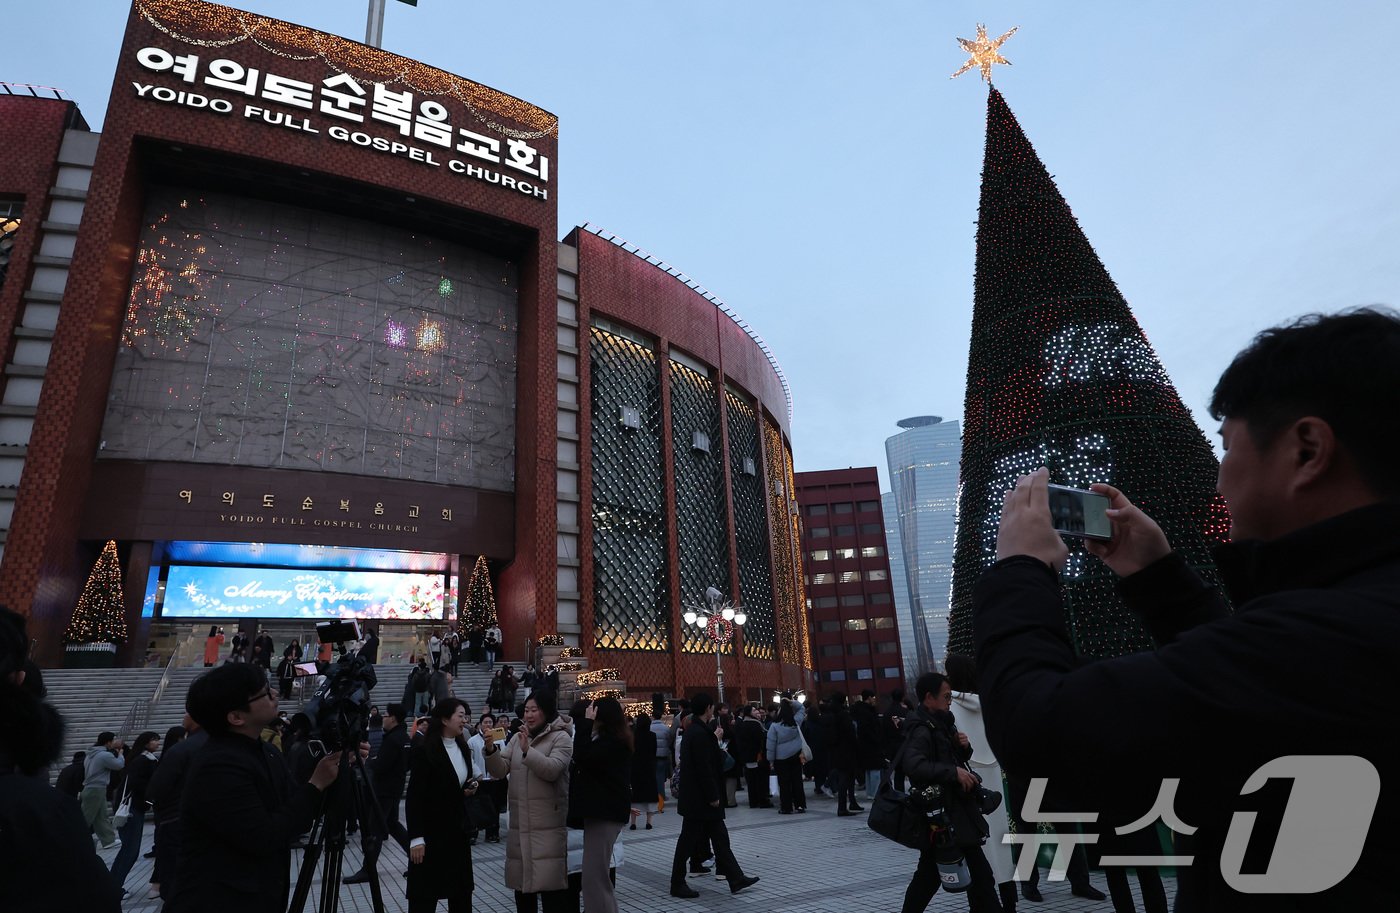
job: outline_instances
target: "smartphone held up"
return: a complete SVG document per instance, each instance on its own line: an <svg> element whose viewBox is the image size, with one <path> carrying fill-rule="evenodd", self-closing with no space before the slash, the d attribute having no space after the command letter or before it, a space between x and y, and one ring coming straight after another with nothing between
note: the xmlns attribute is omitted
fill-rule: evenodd
<svg viewBox="0 0 1400 913"><path fill-rule="evenodd" d="M1111 503L1107 496L1091 491L1050 484L1048 488L1049 504L1053 528L1060 534L1080 538L1108 541L1112 536L1112 527L1106 512Z"/></svg>

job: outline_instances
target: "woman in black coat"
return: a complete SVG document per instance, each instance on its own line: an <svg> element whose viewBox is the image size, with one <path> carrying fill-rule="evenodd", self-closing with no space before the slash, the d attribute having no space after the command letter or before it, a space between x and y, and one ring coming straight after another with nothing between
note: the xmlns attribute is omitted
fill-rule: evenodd
<svg viewBox="0 0 1400 913"><path fill-rule="evenodd" d="M449 913L470 913L474 885L466 799L476 794L477 782L471 766L471 752L463 735L469 719L465 702L455 698L444 698L430 710L429 727L422 750L414 750L412 772L406 799L406 826L410 842L407 893L410 913L433 913L440 899L447 898Z"/></svg>
<svg viewBox="0 0 1400 913"><path fill-rule="evenodd" d="M604 697L588 705L576 728L572 762L571 797L574 801L569 810L569 824L583 827L582 893L584 909L591 913L617 913L617 903L609 872L613 848L623 826L629 821L633 751L633 734L627 723L620 704L615 698Z"/></svg>
<svg viewBox="0 0 1400 913"><path fill-rule="evenodd" d="M643 811L646 816L645 829L652 829L652 816L658 812L659 794L657 790L655 760L657 749L657 734L651 730L651 718L645 713L638 715L633 727L633 739L634 749L631 774L632 821L629 829L636 830L636 817Z"/></svg>

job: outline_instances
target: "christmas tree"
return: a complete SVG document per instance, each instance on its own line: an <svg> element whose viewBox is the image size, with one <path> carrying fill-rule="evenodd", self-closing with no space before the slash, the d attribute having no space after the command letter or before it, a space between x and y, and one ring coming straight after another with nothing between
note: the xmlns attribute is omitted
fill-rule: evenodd
<svg viewBox="0 0 1400 913"><path fill-rule="evenodd" d="M495 627L498 623L492 586L488 566L484 556L479 556L470 575L463 612L463 619L466 629Z"/></svg>
<svg viewBox="0 0 1400 913"><path fill-rule="evenodd" d="M110 539L104 547L85 585L72 618L64 633L64 641L70 643L124 643L128 638L121 573L115 542Z"/></svg>
<svg viewBox="0 0 1400 913"><path fill-rule="evenodd" d="M1003 495L1020 474L1048 466L1052 483L1082 488L1099 481L1115 485L1160 524L1175 548L1210 581L1218 582L1208 548L1226 539L1229 519L1214 486L1218 464L1208 443L1183 404L1142 331L999 92L989 93L984 164L977 238L974 312L964 415L961 479L950 622L950 652L972 653L971 593L978 576L995 561L995 541ZM1152 647L1148 634L1117 596L1112 572L1071 539L1071 554L1062 578L1069 631L1081 655L1105 658Z"/></svg>

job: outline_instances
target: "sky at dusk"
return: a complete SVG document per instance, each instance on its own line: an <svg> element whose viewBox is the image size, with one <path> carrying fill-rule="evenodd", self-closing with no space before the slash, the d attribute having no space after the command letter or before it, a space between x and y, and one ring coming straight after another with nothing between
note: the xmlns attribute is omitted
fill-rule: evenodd
<svg viewBox="0 0 1400 913"><path fill-rule="evenodd" d="M888 488L883 442L901 417L926 413L961 418L973 298L974 243L984 136L986 89L975 71L949 81L966 56L955 42L984 21L993 36L1019 25L993 78L1139 320L1188 407L1215 441L1204 407L1219 372L1256 331L1305 312L1400 301L1400 73L1380 38L1400 33L1400 4L1385 2L973 2L920 0L468 3L461 0L420 0L417 8L389 0L383 46L528 100L560 117L557 193L561 234L586 221L626 239L695 279L737 311L770 344L794 392L794 453L798 470L877 465ZM59 87L100 131L128 8L118 0L51 0L8 7L0 81ZM365 4L338 0L247 0L230 5L357 39L364 38Z"/></svg>

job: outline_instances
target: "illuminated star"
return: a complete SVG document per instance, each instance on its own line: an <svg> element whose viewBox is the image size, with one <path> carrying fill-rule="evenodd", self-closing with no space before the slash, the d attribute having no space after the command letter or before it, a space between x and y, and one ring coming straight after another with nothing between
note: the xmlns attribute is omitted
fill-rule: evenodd
<svg viewBox="0 0 1400 913"><path fill-rule="evenodd" d="M955 78L975 67L980 69L982 77L989 83L991 82L991 71L993 64L1012 65L998 51L1001 45L1017 31L1018 27L1013 28L994 40L988 40L985 25L978 23L976 32L977 36L976 41L962 38L957 39L963 49L971 55L961 68L952 74L950 78Z"/></svg>
<svg viewBox="0 0 1400 913"><path fill-rule="evenodd" d="M197 584L192 582L183 587L187 596L192 598L198 595L199 592Z"/></svg>

